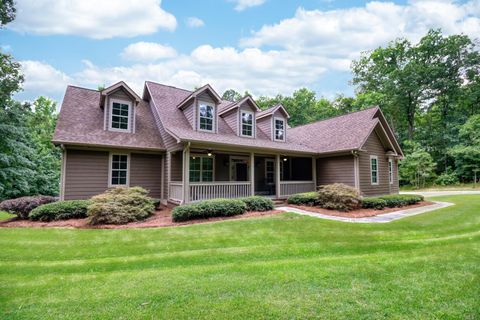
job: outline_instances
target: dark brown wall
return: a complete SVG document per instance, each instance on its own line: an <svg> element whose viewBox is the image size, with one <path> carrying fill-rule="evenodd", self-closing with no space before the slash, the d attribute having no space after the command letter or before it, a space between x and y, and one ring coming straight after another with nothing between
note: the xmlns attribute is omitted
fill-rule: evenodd
<svg viewBox="0 0 480 320"><path fill-rule="evenodd" d="M64 200L79 199L87 199L94 195L104 192L108 187L109 153L104 151L67 150L67 155L65 171L65 193Z"/></svg>
<svg viewBox="0 0 480 320"><path fill-rule="evenodd" d="M150 197L161 198L162 169L161 165L162 161L162 155L146 154L140 154L132 153L130 160L130 186L140 186L150 191Z"/></svg>
<svg viewBox="0 0 480 320"><path fill-rule="evenodd" d="M377 135L374 130L362 148L367 152L360 152L359 159L360 192L365 195L370 196L386 194L390 194L390 189L388 171L388 161L386 158L386 152ZM378 156L378 161L379 181L378 185L371 185L370 166L370 155L374 155Z"/></svg>
<svg viewBox="0 0 480 320"><path fill-rule="evenodd" d="M334 157L322 158L317 159L317 185L322 185L336 183L343 183L355 187L354 166L354 160L353 156L347 155L343 156L338 156Z"/></svg>

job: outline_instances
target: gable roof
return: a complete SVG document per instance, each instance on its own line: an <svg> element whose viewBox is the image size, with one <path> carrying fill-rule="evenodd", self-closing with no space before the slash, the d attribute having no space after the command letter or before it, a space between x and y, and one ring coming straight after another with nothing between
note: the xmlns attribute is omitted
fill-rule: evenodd
<svg viewBox="0 0 480 320"><path fill-rule="evenodd" d="M208 84L205 85L192 92L191 93L191 94L184 98L184 100L179 103L177 107L181 109L190 101L200 95L204 92L206 91L210 92L210 93L216 101L217 103L223 101L216 91Z"/></svg>
<svg viewBox="0 0 480 320"><path fill-rule="evenodd" d="M121 88L123 88L128 95L137 103L141 102L141 98L123 81L120 81L102 90L101 91L102 96L106 96L115 91Z"/></svg>
<svg viewBox="0 0 480 320"><path fill-rule="evenodd" d="M290 116L282 104L277 104L262 111L258 113L257 114L256 119L260 119L264 117L272 115L278 110L282 112L288 118L286 119L290 118Z"/></svg>
<svg viewBox="0 0 480 320"><path fill-rule="evenodd" d="M52 141L56 144L88 145L95 146L139 149L152 150L165 150L160 134L155 124L154 119L148 104L142 99L135 108L136 121L134 133L113 132L104 129L104 111L99 106L101 95L100 91L76 87L72 86L68 86L61 107L57 124Z"/></svg>
<svg viewBox="0 0 480 320"><path fill-rule="evenodd" d="M236 102L232 102L223 100L219 107L219 113L217 114L221 115L226 113L236 108L239 108L242 104L246 102L250 103L257 112L261 112L261 110L258 106L254 100L250 95L246 95L245 97Z"/></svg>

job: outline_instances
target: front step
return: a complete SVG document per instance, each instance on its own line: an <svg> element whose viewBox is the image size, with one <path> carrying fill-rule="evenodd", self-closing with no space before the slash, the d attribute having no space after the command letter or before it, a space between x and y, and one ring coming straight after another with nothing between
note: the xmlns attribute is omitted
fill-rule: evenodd
<svg viewBox="0 0 480 320"><path fill-rule="evenodd" d="M287 200L285 199L273 199L274 206L276 207L280 206L284 206L287 202Z"/></svg>

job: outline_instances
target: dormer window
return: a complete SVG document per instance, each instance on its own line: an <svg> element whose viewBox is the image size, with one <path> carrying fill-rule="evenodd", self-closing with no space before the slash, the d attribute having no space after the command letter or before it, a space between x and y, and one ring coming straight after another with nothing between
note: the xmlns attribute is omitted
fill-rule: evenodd
<svg viewBox="0 0 480 320"><path fill-rule="evenodd" d="M201 102L198 107L199 111L198 113L199 119L199 129L205 131L213 131L214 129L214 107L211 105Z"/></svg>
<svg viewBox="0 0 480 320"><path fill-rule="evenodd" d="M246 111L242 111L241 114L241 136L250 137L254 136L253 135L253 121L254 117L253 116L253 112Z"/></svg>
<svg viewBox="0 0 480 320"><path fill-rule="evenodd" d="M281 118L274 118L274 140L279 141L285 141L285 120Z"/></svg>
<svg viewBox="0 0 480 320"><path fill-rule="evenodd" d="M131 103L126 101L116 100L111 99L110 108L110 124L109 129L117 131L129 131L129 127L131 111Z"/></svg>

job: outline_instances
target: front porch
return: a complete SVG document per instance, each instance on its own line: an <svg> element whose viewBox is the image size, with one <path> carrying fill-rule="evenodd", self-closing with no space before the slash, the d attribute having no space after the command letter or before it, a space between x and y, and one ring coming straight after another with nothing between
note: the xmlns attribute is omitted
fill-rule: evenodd
<svg viewBox="0 0 480 320"><path fill-rule="evenodd" d="M315 160L311 155L271 154L200 148L191 147L174 153L167 153L166 170L168 181L168 201L176 203L186 203L218 198L238 198L256 195L270 197L278 199L285 198L294 193L314 191L316 184L316 173Z"/></svg>

